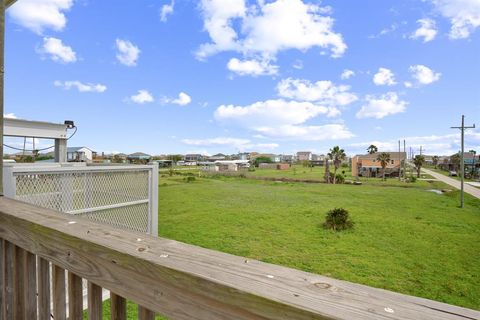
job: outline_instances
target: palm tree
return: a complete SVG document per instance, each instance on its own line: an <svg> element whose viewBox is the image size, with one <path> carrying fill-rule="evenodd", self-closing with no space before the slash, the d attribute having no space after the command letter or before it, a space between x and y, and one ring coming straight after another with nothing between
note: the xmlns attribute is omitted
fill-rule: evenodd
<svg viewBox="0 0 480 320"><path fill-rule="evenodd" d="M438 156L433 156L432 159L433 164L436 170L438 164L439 158Z"/></svg>
<svg viewBox="0 0 480 320"><path fill-rule="evenodd" d="M339 149L341 148L338 146L336 146L332 148L328 154L328 157L333 160L334 167L333 184L336 184L336 174L343 160L345 160L346 156L346 155L343 149Z"/></svg>
<svg viewBox="0 0 480 320"><path fill-rule="evenodd" d="M450 157L450 162L453 166L453 169L457 172L461 161L460 152L458 152Z"/></svg>
<svg viewBox="0 0 480 320"><path fill-rule="evenodd" d="M367 150L369 154L373 154L377 152L378 152L378 148L374 145L373 144L371 145L367 148Z"/></svg>
<svg viewBox="0 0 480 320"><path fill-rule="evenodd" d="M425 157L422 155L416 155L413 160L413 162L416 168L417 172L417 178L420 178L420 172L422 167L425 162Z"/></svg>
<svg viewBox="0 0 480 320"><path fill-rule="evenodd" d="M382 152L383 153L379 154L376 160L379 161L380 161L382 167L383 179L384 181L385 179L385 175L386 167L391 160L391 158L390 153Z"/></svg>

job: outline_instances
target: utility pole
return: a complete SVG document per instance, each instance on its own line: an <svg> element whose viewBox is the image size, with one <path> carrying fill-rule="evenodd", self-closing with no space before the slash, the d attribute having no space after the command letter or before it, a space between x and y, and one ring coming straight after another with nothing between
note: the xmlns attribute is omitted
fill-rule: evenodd
<svg viewBox="0 0 480 320"><path fill-rule="evenodd" d="M471 126L465 126L464 121L465 116L463 115L462 114L462 119L461 126L459 127L450 127L453 129L460 129L461 131L461 143L460 164L461 184L461 194L460 207L464 209L464 133L465 129L475 128L475 123Z"/></svg>

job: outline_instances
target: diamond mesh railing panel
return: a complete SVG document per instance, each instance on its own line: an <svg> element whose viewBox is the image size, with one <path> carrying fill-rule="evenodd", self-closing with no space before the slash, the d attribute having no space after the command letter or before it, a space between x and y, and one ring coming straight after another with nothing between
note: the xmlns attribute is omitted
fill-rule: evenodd
<svg viewBox="0 0 480 320"><path fill-rule="evenodd" d="M92 171L85 170L64 170L56 172L18 172L14 173L16 185L16 199L42 207L83 216L96 221L110 224L116 226L142 232L149 232L149 170L116 170Z"/></svg>

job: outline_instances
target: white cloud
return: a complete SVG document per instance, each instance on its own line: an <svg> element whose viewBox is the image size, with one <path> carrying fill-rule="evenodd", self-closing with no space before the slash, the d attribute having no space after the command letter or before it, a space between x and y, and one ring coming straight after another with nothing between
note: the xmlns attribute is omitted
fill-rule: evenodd
<svg viewBox="0 0 480 320"><path fill-rule="evenodd" d="M67 21L64 12L69 10L73 4L73 0L21 0L16 3L7 11L14 22L38 34L42 34L45 29L51 29L55 31L60 31L65 28Z"/></svg>
<svg viewBox="0 0 480 320"><path fill-rule="evenodd" d="M346 80L354 76L355 76L355 72L353 70L345 69L342 73L340 77L342 80Z"/></svg>
<svg viewBox="0 0 480 320"><path fill-rule="evenodd" d="M412 74L413 78L416 80L418 85L427 85L439 80L441 76L441 73L435 72L431 69L423 65L414 65L409 67L409 69Z"/></svg>
<svg viewBox="0 0 480 320"><path fill-rule="evenodd" d="M154 99L152 95L146 90L139 90L137 94L136 95L132 95L129 100L135 103L140 104L149 103L154 101Z"/></svg>
<svg viewBox="0 0 480 320"><path fill-rule="evenodd" d="M116 39L116 46L118 51L116 56L119 62L127 66L136 66L138 58L141 51L138 47L129 41L128 40Z"/></svg>
<svg viewBox="0 0 480 320"><path fill-rule="evenodd" d="M270 64L268 60L261 60L261 61L253 59L251 60L240 60L236 58L233 58L228 61L227 67L229 70L241 76L248 75L254 76L254 77L262 75L274 75L278 73L278 66Z"/></svg>
<svg viewBox="0 0 480 320"><path fill-rule="evenodd" d="M167 104L169 103L178 105L183 106L190 104L192 100L190 96L186 93L184 92L180 92L177 98L163 98L162 103Z"/></svg>
<svg viewBox="0 0 480 320"><path fill-rule="evenodd" d="M394 75L392 71L386 68L381 67L375 75L374 74L373 81L374 83L379 86L387 85L390 86L395 85L396 83Z"/></svg>
<svg viewBox="0 0 480 320"><path fill-rule="evenodd" d="M349 91L350 87L346 85L335 85L330 81L318 81L314 83L307 80L287 78L278 83L277 88L277 92L281 97L305 101L313 101L330 106L345 106L357 100L357 96Z"/></svg>
<svg viewBox="0 0 480 320"><path fill-rule="evenodd" d="M261 101L245 106L223 105L219 106L214 114L215 119L220 121L237 123L250 128L254 128L285 125L300 124L319 115L326 115L332 112L332 108L316 105L310 102L286 101L282 99Z"/></svg>
<svg viewBox="0 0 480 320"><path fill-rule="evenodd" d="M188 105L192 101L191 97L187 94L183 92L180 92L177 98L172 101L173 104L176 104L182 106Z"/></svg>
<svg viewBox="0 0 480 320"><path fill-rule="evenodd" d="M408 81L406 81L405 80L404 85L406 88L410 88L414 86L413 85L412 82Z"/></svg>
<svg viewBox="0 0 480 320"><path fill-rule="evenodd" d="M311 125L304 125L305 122L319 116L333 116L338 115L339 111L335 108L316 105L310 102L286 101L282 99L274 100L261 101L245 106L223 105L217 108L214 114L216 120L229 124L236 124L256 133L256 136L293 140L302 140L313 141L329 139L347 139L354 136L343 124Z"/></svg>
<svg viewBox="0 0 480 320"><path fill-rule="evenodd" d="M365 97L366 102L356 114L357 118L375 118L380 119L386 116L391 115L398 113L404 112L406 108L407 102L400 100L398 96L395 92L389 92L380 96L368 95Z"/></svg>
<svg viewBox="0 0 480 320"><path fill-rule="evenodd" d="M344 124L328 124L326 125L311 126L301 125L285 125L273 127L260 127L257 131L264 136L273 138L311 141L334 140L349 139L355 136Z"/></svg>
<svg viewBox="0 0 480 320"><path fill-rule="evenodd" d="M292 67L298 70L299 70L303 69L304 65L303 66L303 61L299 60L297 60L293 63Z"/></svg>
<svg viewBox="0 0 480 320"><path fill-rule="evenodd" d="M262 1L248 8L244 0L202 0L200 7L204 18L204 28L209 34L212 42L201 45L197 53L197 58L202 59L222 51L233 51L240 52L247 56L258 55L264 58L273 59L279 51L293 49L304 51L314 47L318 47L331 50L331 56L336 57L342 56L347 47L343 40L342 35L332 30L334 21L328 14L330 10L315 4L307 4L300 0L280 0L268 2Z"/></svg>
<svg viewBox="0 0 480 320"><path fill-rule="evenodd" d="M50 59L56 62L67 63L72 63L78 60L77 59L76 54L71 47L63 44L62 40L56 38L50 37L44 37L43 40L43 46L36 50L41 54L50 56Z"/></svg>
<svg viewBox="0 0 480 320"><path fill-rule="evenodd" d="M79 81L65 81L63 82L58 80L54 82L54 85L58 87L62 87L67 90L70 90L71 88L75 88L80 92L92 92L101 93L105 92L107 89L106 85L101 84L83 83Z"/></svg>
<svg viewBox="0 0 480 320"><path fill-rule="evenodd" d="M254 143L247 139L236 138L226 137L215 137L217 138L201 139L183 139L182 142L188 145L208 147L227 147L234 148L240 151L250 150L254 149L267 150L272 150L278 148L280 144L274 143Z"/></svg>
<svg viewBox="0 0 480 320"><path fill-rule="evenodd" d="M419 27L415 32L411 34L410 38L415 39L423 39L423 43L428 42L434 40L437 34L437 30L436 23L434 20L427 18L423 19L421 19L417 20L417 22L420 26Z"/></svg>
<svg viewBox="0 0 480 320"><path fill-rule="evenodd" d="M169 15L173 14L174 10L174 0L172 0L170 4L165 4L161 7L160 14L160 18L162 22L166 22L168 18Z"/></svg>
<svg viewBox="0 0 480 320"><path fill-rule="evenodd" d="M13 113L7 113L3 115L5 117L3 118L13 119L17 119L17 116Z"/></svg>
<svg viewBox="0 0 480 320"><path fill-rule="evenodd" d="M476 0L430 0L433 4L438 12L446 18L450 20L451 26L449 37L452 39L461 39L468 38L473 31L480 26L480 1Z"/></svg>

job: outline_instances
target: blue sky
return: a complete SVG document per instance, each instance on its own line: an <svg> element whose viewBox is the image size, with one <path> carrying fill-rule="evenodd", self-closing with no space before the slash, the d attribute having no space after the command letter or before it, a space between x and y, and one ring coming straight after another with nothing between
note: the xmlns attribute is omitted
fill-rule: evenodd
<svg viewBox="0 0 480 320"><path fill-rule="evenodd" d="M428 154L450 154L459 150L459 132L449 127L459 125L461 113L466 114L467 124L480 123L480 0L324 1L291 0L259 1L233 0L163 1L20 0L7 11L5 114L10 117L57 122L72 118L78 126L78 132L68 143L72 146L87 146L99 152L128 152L142 151L154 154L197 152L207 154L249 151L288 153L304 150L325 153L334 145L340 145L350 154L363 152L371 142L386 151L396 149L398 139L403 139L417 151L421 145ZM480 130L468 130L466 148L480 150ZM21 139L6 139L9 144L24 145ZM49 146L49 141L36 141L36 146Z"/></svg>

